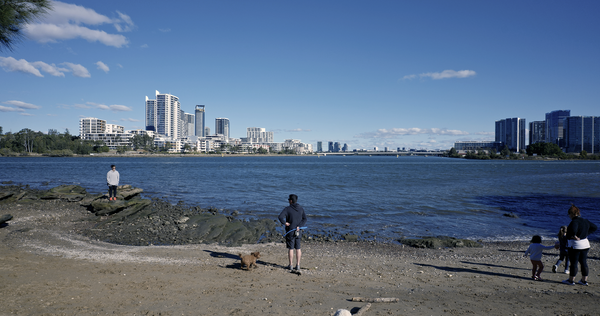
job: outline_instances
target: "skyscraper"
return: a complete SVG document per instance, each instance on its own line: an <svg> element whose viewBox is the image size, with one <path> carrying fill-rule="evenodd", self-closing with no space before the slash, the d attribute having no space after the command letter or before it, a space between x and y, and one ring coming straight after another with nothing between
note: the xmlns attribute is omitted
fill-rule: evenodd
<svg viewBox="0 0 600 316"><path fill-rule="evenodd" d="M600 117L588 116L569 116L564 119L564 127L563 134L565 152L572 152L576 153L585 150L586 152L591 154L599 152L600 140L598 139L600 127Z"/></svg>
<svg viewBox="0 0 600 316"><path fill-rule="evenodd" d="M570 110L559 110L546 113L546 128L545 135L546 137L545 142L552 143L556 144L562 147L564 146L563 137L563 128L564 118L570 116Z"/></svg>
<svg viewBox="0 0 600 316"><path fill-rule="evenodd" d="M317 152L321 152L323 151L322 148L322 141L318 141L317 144Z"/></svg>
<svg viewBox="0 0 600 316"><path fill-rule="evenodd" d="M195 123L195 116L194 114L186 113L182 110L182 116L183 122L181 130L182 132L181 137L191 136L195 136L195 127L194 129Z"/></svg>
<svg viewBox="0 0 600 316"><path fill-rule="evenodd" d="M160 94L160 92L156 90L155 99L151 101L146 95L146 130L151 130L156 132L157 134L167 136L174 138L178 138L182 135L180 129L183 121L180 111L181 106L178 97L168 94Z"/></svg>
<svg viewBox="0 0 600 316"><path fill-rule="evenodd" d="M545 126L546 122L544 121L534 121L529 123L529 145L534 144L540 142L545 142L545 130L546 130Z"/></svg>
<svg viewBox="0 0 600 316"><path fill-rule="evenodd" d="M229 132L230 128L229 123L229 119L225 118L216 118L215 121L215 134L220 134L224 135L226 141L229 139Z"/></svg>
<svg viewBox="0 0 600 316"><path fill-rule="evenodd" d="M495 141L499 141L505 144L511 151L516 152L526 148L525 139L526 141L526 123L525 119L517 118L506 118L508 119L500 120L495 122Z"/></svg>
<svg viewBox="0 0 600 316"><path fill-rule="evenodd" d="M205 137L206 136L205 131L205 106L203 105L196 105L195 110L195 136L201 137Z"/></svg>

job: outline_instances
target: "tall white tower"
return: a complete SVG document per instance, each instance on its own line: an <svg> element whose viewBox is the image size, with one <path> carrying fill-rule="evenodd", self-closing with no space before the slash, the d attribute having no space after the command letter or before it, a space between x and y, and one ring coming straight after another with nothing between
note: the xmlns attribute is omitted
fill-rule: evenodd
<svg viewBox="0 0 600 316"><path fill-rule="evenodd" d="M150 100L146 95L146 130L154 130L157 134L170 137L174 139L181 137L180 124L181 126L183 120L181 116L180 109L181 106L178 97L170 94L162 94L156 89L155 96L155 100Z"/></svg>

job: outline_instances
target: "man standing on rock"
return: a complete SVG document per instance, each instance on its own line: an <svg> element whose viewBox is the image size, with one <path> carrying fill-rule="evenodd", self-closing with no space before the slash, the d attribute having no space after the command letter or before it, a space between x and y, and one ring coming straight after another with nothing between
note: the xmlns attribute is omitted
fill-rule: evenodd
<svg viewBox="0 0 600 316"><path fill-rule="evenodd" d="M116 201L117 187L119 184L119 178L120 176L118 171L116 171L116 167L115 165L111 165L111 169L107 174L107 183L109 190L109 200L114 201Z"/></svg>
<svg viewBox="0 0 600 316"><path fill-rule="evenodd" d="M286 268L293 272L300 273L301 247L300 248L301 236L300 227L304 226L307 222L307 218L303 208L297 202L298 197L294 194L290 194L288 200L290 205L282 210L278 218L281 223L285 226L286 236L285 234L286 244L288 250L289 266ZM296 265L294 269L293 267L294 249L296 253Z"/></svg>

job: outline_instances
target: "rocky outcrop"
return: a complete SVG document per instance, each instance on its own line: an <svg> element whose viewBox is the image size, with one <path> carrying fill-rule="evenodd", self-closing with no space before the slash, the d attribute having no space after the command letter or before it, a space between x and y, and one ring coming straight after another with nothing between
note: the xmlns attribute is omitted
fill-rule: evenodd
<svg viewBox="0 0 600 316"><path fill-rule="evenodd" d="M46 190L36 190L22 185L11 185L9 186L0 186L0 203L25 202L29 200L49 201L58 200L81 205L94 215L88 218L90 228L82 230L83 234L95 239L113 243L132 245L163 245L201 243L218 243L226 245L237 245L261 242L280 241L281 237L276 231L277 224L274 220L256 220L242 221L235 218L238 213L224 214L213 208L203 209L197 206L173 205L159 199L150 200L141 196L144 190L127 185L119 186L117 190L117 201L109 201L106 194L90 194L82 187L75 185L62 185Z"/></svg>

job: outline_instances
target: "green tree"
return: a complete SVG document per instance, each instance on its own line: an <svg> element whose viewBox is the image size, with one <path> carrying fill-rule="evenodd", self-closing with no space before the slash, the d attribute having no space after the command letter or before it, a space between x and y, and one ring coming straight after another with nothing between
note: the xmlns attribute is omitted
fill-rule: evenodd
<svg viewBox="0 0 600 316"><path fill-rule="evenodd" d="M580 152L580 157L586 159L588 154L587 151L583 150Z"/></svg>
<svg viewBox="0 0 600 316"><path fill-rule="evenodd" d="M52 9L50 0L0 0L0 51L7 49L7 50L12 51L15 44L23 38L22 29L25 25L32 22Z"/></svg>
<svg viewBox="0 0 600 316"><path fill-rule="evenodd" d="M455 158L459 157L459 155L457 151L453 146L449 151L448 153L448 157Z"/></svg>
<svg viewBox="0 0 600 316"><path fill-rule="evenodd" d="M510 155L511 153L511 152L507 145L505 145L503 149L501 151L501 155L502 157L506 157Z"/></svg>

